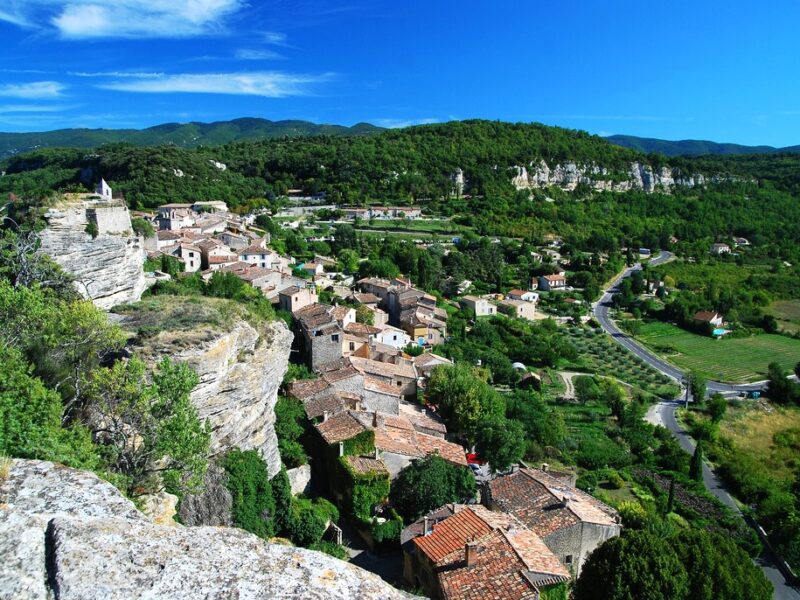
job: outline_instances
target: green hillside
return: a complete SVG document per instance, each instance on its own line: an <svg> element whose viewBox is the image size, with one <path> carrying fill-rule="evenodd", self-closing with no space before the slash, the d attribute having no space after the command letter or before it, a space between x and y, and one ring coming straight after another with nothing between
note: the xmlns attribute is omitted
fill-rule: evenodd
<svg viewBox="0 0 800 600"><path fill-rule="evenodd" d="M91 148L110 143L125 142L140 146L171 144L183 147L223 144L236 141L319 135L370 135L378 132L382 129L364 122L350 127L312 123L307 121L295 120L272 121L258 118L241 118L236 120L207 123L194 122L186 123L170 123L139 130L133 129L66 129L35 133L0 133L0 159L41 148L62 147Z"/></svg>
<svg viewBox="0 0 800 600"><path fill-rule="evenodd" d="M781 148L763 145L759 146L750 146L728 143L720 143L703 140L684 140L674 141L625 135L613 135L605 138L611 143L645 153L658 153L667 156L733 155L756 154L800 153L800 146L796 146Z"/></svg>

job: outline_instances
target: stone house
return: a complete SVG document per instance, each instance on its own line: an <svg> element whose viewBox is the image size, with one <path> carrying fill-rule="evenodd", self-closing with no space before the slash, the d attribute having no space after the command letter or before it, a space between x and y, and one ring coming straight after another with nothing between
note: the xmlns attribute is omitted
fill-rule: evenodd
<svg viewBox="0 0 800 600"><path fill-rule="evenodd" d="M243 262L260 267L269 269L274 268L277 261L277 253L271 250L258 245L252 245L238 251L239 259Z"/></svg>
<svg viewBox="0 0 800 600"><path fill-rule="evenodd" d="M566 277L562 274L553 274L551 275L544 275L539 277L538 284L538 288L544 291L551 291L562 290L566 288Z"/></svg>
<svg viewBox="0 0 800 600"><path fill-rule="evenodd" d="M342 341L344 333L343 329L332 314L333 307L316 303L303 307L295 312L295 348L300 354L311 369L316 371L323 365L331 363L342 358Z"/></svg>
<svg viewBox="0 0 800 600"><path fill-rule="evenodd" d="M511 473L497 477L486 484L483 496L484 504L493 510L500 511L513 515L540 537L565 566L577 577L584 562L591 552L605 541L621 534L620 517L616 511L588 494L574 487L574 479L571 475L552 472L545 465L542 469L514 469Z"/></svg>
<svg viewBox="0 0 800 600"><path fill-rule="evenodd" d="M452 360L451 360L431 352L426 352L414 358L413 361L419 377L425 378L429 378L432 370L437 366L443 365L450 366L454 365Z"/></svg>
<svg viewBox="0 0 800 600"><path fill-rule="evenodd" d="M400 349L404 348L410 344L412 340L411 336L407 334L404 330L388 325L383 325L378 328L378 333L375 334L375 340L380 343Z"/></svg>
<svg viewBox="0 0 800 600"><path fill-rule="evenodd" d="M520 300L503 300L498 302L498 310L509 316L519 318L530 320L534 320L536 312L536 303Z"/></svg>
<svg viewBox="0 0 800 600"><path fill-rule="evenodd" d="M569 572L536 534L511 515L491 512L481 505L448 504L436 510L404 529L401 535L404 563L404 578L408 584L422 588L427 596L447 600L475 599L536 600L549 588L569 582Z"/></svg>
<svg viewBox="0 0 800 600"><path fill-rule="evenodd" d="M296 286L291 286L278 292L278 300L279 308L293 313L301 309L318 301L318 296L312 288L300 288Z"/></svg>
<svg viewBox="0 0 800 600"><path fill-rule="evenodd" d="M492 316L497 313L497 308L489 300L475 296L467 295L460 299L459 303L464 308L472 311L476 317Z"/></svg>
<svg viewBox="0 0 800 600"><path fill-rule="evenodd" d="M724 243L713 243L710 248L710 254L719 256L725 254L731 253L731 249L729 245Z"/></svg>

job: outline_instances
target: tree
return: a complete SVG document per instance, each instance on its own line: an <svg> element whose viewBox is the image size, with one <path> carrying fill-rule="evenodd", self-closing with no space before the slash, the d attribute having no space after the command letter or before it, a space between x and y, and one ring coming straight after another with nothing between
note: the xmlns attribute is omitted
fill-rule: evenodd
<svg viewBox="0 0 800 600"><path fill-rule="evenodd" d="M291 521L292 497L291 485L285 468L283 465L280 471L276 474L270 482L275 509L274 512L274 529L276 534L287 532Z"/></svg>
<svg viewBox="0 0 800 600"><path fill-rule="evenodd" d="M210 426L201 424L196 409L189 399L189 393L199 381L198 376L185 364L174 363L168 358L161 360L152 376L152 383L147 383L145 363L135 357L125 361L119 361L109 368L98 369L91 373L86 382L86 396L88 400L88 418L95 440L106 447L111 469L128 478L128 492L133 496L165 488L173 492L195 491L202 484L207 464L207 457L210 441Z"/></svg>
<svg viewBox="0 0 800 600"><path fill-rule="evenodd" d="M791 381L787 379L786 373L782 366L778 363L770 363L768 367L768 384L766 393L774 402L782 404L787 404L797 400L798 395L794 385Z"/></svg>
<svg viewBox="0 0 800 600"><path fill-rule="evenodd" d="M275 516L276 508L271 485L268 477L266 464L256 450L241 451L233 448L224 458L222 463L227 475L226 485L232 496L232 515L234 525L265 539L273 536L275 532Z"/></svg>
<svg viewBox="0 0 800 600"><path fill-rule="evenodd" d="M151 223L140 217L132 219L131 223L134 233L145 238L149 238L154 236L155 232L153 227Z"/></svg>
<svg viewBox="0 0 800 600"><path fill-rule="evenodd" d="M356 322L361 323L368 325L374 325L374 321L375 313L366 305L360 304L356 309Z"/></svg>
<svg viewBox="0 0 800 600"><path fill-rule="evenodd" d="M703 481L703 441L698 439L690 464L689 475L692 480L699 481Z"/></svg>
<svg viewBox="0 0 800 600"><path fill-rule="evenodd" d="M773 596L772 586L761 569L756 566L747 554L731 538L702 530L686 530L680 532L671 543L688 574L689 586L687 598L693 600L715 600L733 598L744 600L770 600Z"/></svg>
<svg viewBox="0 0 800 600"><path fill-rule="evenodd" d="M432 371L428 387L428 397L430 402L438 405L443 416L452 430L462 433L470 440L474 441L479 422L490 415L503 415L505 410L502 398L484 381L477 376L469 365L464 363L458 363L454 366L444 365L435 367Z"/></svg>
<svg viewBox="0 0 800 600"><path fill-rule="evenodd" d="M699 375L700 374L692 372L689 377L689 385L691 394L694 400L698 404L704 404L707 385L706 379Z"/></svg>
<svg viewBox="0 0 800 600"><path fill-rule="evenodd" d="M717 423L721 422L725 415L728 407L727 402L721 394L715 393L711 398L708 404L708 408L707 409L711 417L713 423Z"/></svg>
<svg viewBox="0 0 800 600"><path fill-rule="evenodd" d="M573 384L574 384L576 398L583 404L595 401L599 398L601 393L599 388L595 382L594 377L582 375L574 378Z"/></svg>
<svg viewBox="0 0 800 600"><path fill-rule="evenodd" d="M687 574L670 542L643 530L625 531L622 536L608 540L591 553L582 568L581 574L576 583L574 594L575 600L634 600L646 598L650 600L688 600L689 583Z"/></svg>
<svg viewBox="0 0 800 600"><path fill-rule="evenodd" d="M394 507L407 522L412 522L428 512L450 502L464 502L474 497L476 490L475 478L469 470L448 462L437 454L433 454L421 459L416 459L407 467L401 471L397 479L391 486L390 498Z"/></svg>
<svg viewBox="0 0 800 600"><path fill-rule="evenodd" d="M478 425L476 440L476 448L479 456L484 460L488 461L493 472L503 472L522 459L525 451L525 438L523 426L519 421L508 419L503 416L491 415L482 419Z"/></svg>

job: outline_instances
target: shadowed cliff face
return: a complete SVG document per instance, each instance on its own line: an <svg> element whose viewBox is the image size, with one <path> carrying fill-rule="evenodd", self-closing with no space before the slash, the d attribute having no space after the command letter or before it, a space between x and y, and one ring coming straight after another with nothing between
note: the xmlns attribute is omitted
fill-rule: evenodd
<svg viewBox="0 0 800 600"><path fill-rule="evenodd" d="M161 598L184 599L207 598L273 599L284 598L393 600L410 597L388 585L375 575L318 552L268 543L242 530L221 527L170 527L152 524L110 484L89 473L42 461L14 460L8 477L0 483L0 555L4 562L0 574L0 598L46 600Z"/></svg>
<svg viewBox="0 0 800 600"><path fill-rule="evenodd" d="M74 277L76 290L85 298L92 300L97 307L106 310L118 304L139 301L145 288L143 265L145 256L142 239L133 233L129 213L122 201L77 200L62 200L57 206L49 209L45 215L47 226L41 233L41 251L49 256ZM87 226L91 223L96 227L97 234L94 238L87 231Z"/></svg>

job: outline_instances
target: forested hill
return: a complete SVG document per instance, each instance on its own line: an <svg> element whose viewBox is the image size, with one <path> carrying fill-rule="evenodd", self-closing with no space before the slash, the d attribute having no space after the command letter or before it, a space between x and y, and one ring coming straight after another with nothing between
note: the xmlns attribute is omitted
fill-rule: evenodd
<svg viewBox="0 0 800 600"><path fill-rule="evenodd" d="M611 144L600 137L581 132L536 124L519 124L473 120L389 130L367 136L324 136L272 139L193 148L170 146L140 147L128 144L111 144L88 152L84 149L45 149L11 157L0 165L6 176L0 177L0 193L11 192L23 197L43 196L53 190L86 190L102 177L125 196L132 207L152 207L164 202L219 198L234 206L253 198L271 198L291 188L303 188L308 194L324 191L333 202L403 201L450 196L455 191L455 174L463 173L466 194L491 198L509 197L515 193L511 181L515 168L544 160L552 167L566 163L593 164L607 170L596 177L626 179L632 161L659 167L669 166L681 173L719 174L744 179L773 180L786 190L797 191L798 155L734 157L673 158L643 154Z"/></svg>
<svg viewBox="0 0 800 600"><path fill-rule="evenodd" d="M684 140L674 141L625 135L613 135L605 138L611 143L645 153L658 153L667 156L733 155L758 154L800 153L800 145L782 148L764 145L758 146L750 146L728 143L720 143L703 140Z"/></svg>
<svg viewBox="0 0 800 600"><path fill-rule="evenodd" d="M0 159L39 148L66 147L91 148L114 142L124 142L141 146L167 144L172 144L183 147L195 147L201 145L217 145L236 141L319 135L365 135L377 133L383 129L363 122L351 127L337 125L317 124L308 121L294 120L273 121L257 118L241 118L236 120L207 123L196 122L163 124L144 129L65 129L35 133L0 133Z"/></svg>

